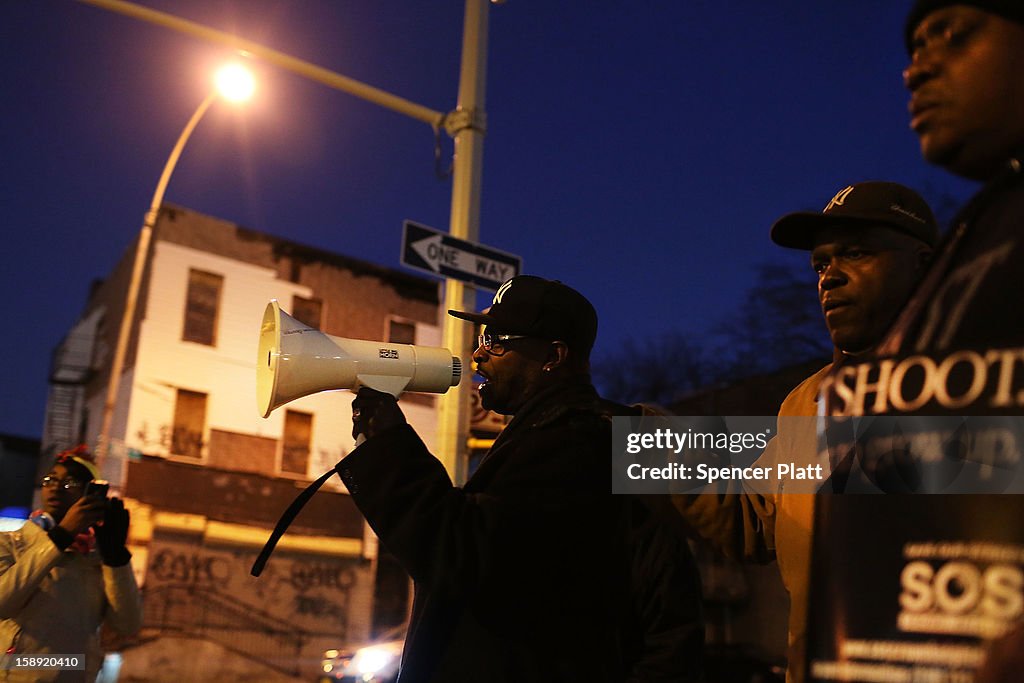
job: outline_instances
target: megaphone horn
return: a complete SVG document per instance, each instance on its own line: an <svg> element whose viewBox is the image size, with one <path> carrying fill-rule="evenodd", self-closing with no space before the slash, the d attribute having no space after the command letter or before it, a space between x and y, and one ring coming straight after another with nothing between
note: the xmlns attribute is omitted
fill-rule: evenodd
<svg viewBox="0 0 1024 683"><path fill-rule="evenodd" d="M259 411L266 418L276 408L301 397L328 390L347 389L355 391L364 386L397 396L404 391L444 393L461 380L461 360L443 348L351 339L328 335L304 324L282 311L277 300L271 300L265 310L261 327L257 359L257 398Z"/></svg>

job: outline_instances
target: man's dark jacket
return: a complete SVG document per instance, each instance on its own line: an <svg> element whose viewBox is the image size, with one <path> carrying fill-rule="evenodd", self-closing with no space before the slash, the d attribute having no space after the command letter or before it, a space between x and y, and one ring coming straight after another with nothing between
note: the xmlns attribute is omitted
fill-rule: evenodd
<svg viewBox="0 0 1024 683"><path fill-rule="evenodd" d="M1024 308L1020 301L1024 247L1024 153L1009 160L1005 168L982 189L960 213L924 279L878 348L878 357L858 365L837 368L837 387L829 395L830 412L843 414L934 415L1023 415L1024 411Z"/></svg>
<svg viewBox="0 0 1024 683"><path fill-rule="evenodd" d="M555 385L539 392L515 415L462 490L452 485L444 469L408 425L375 436L337 464L337 470L373 529L415 580L416 594L403 660L401 682L456 681L499 683L503 681L684 681L698 678L703 634L696 569L682 533L662 509L641 499L611 495L611 426L590 383Z"/></svg>

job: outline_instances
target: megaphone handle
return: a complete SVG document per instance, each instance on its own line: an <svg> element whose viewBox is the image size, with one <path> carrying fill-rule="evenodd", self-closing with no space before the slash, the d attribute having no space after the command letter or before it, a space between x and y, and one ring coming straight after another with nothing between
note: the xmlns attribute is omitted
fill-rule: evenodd
<svg viewBox="0 0 1024 683"><path fill-rule="evenodd" d="M333 469L320 477L299 494L282 515L274 529L253 565L250 572L252 576L259 577L265 565L280 539L295 518L308 501L335 471ZM367 440L364 434L360 433L355 440L355 447L359 446Z"/></svg>
<svg viewBox="0 0 1024 683"><path fill-rule="evenodd" d="M280 539L295 518L308 501L326 481L330 477L336 473L333 469L324 474L300 493L282 515L253 565L250 572L252 576L259 577L265 565Z"/></svg>

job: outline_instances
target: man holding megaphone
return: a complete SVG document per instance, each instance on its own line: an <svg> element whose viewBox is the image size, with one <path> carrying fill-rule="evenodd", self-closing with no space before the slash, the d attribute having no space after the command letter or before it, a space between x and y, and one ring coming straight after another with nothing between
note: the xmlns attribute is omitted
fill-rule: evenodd
<svg viewBox="0 0 1024 683"><path fill-rule="evenodd" d="M685 681L698 679L703 638L696 570L682 534L638 498L611 495L611 424L589 377L589 356L596 337L597 315L587 298L560 282L519 275L501 285L485 314L449 311L450 315L485 325L472 359L485 382L480 390L483 407L513 417L464 487L458 488L408 424L393 395L362 388L353 403L353 435L367 439L335 467L381 542L397 557L415 581L416 594L399 681Z"/></svg>

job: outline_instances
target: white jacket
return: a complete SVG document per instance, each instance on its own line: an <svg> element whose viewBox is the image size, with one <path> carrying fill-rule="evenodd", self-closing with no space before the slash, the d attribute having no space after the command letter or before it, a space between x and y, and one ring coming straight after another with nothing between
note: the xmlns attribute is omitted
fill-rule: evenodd
<svg viewBox="0 0 1024 683"><path fill-rule="evenodd" d="M142 620L141 600L130 564L120 567L103 566L98 551L85 555L75 551L60 551L43 529L30 522L17 531L0 533L0 656L10 651L18 655L62 654L85 656L85 671L28 670L0 669L0 681L94 681L102 662L99 635L100 625L105 623L119 634L130 635L138 631Z"/></svg>

